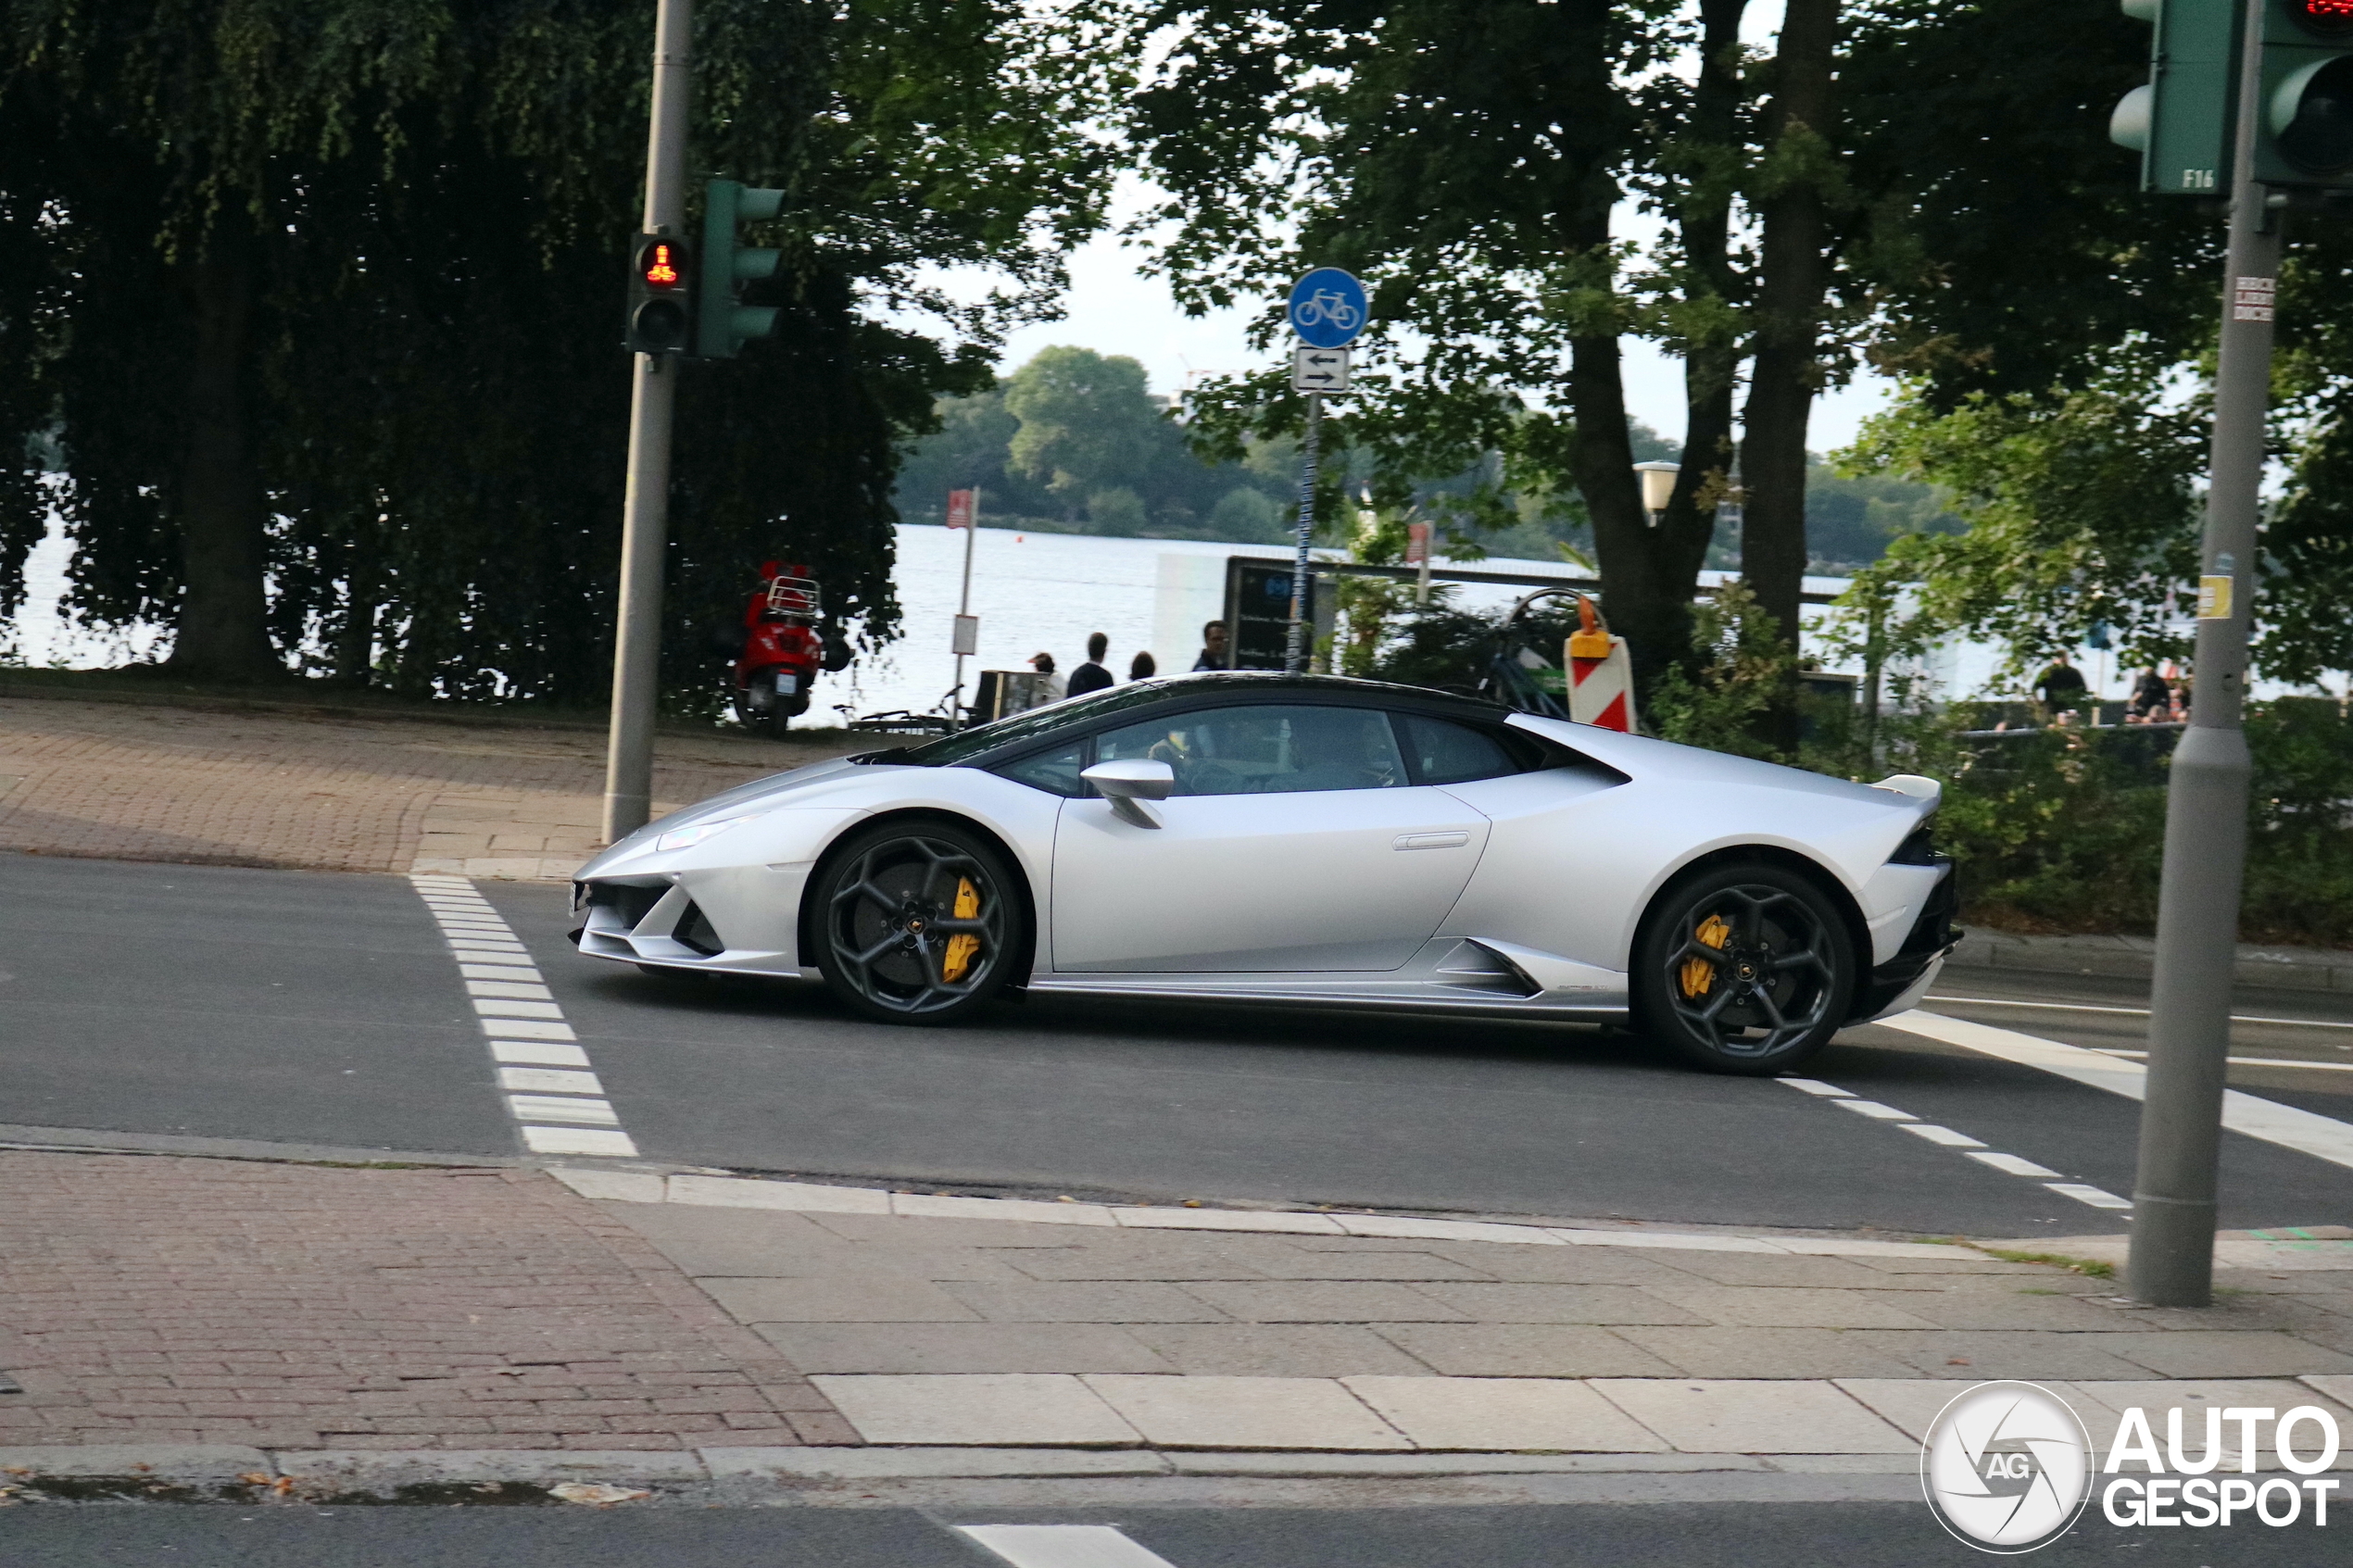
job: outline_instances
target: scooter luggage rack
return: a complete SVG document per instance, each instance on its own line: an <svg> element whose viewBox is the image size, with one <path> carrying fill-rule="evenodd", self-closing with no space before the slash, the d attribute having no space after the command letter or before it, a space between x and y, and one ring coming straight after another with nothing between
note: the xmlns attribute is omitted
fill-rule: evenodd
<svg viewBox="0 0 2353 1568"><path fill-rule="evenodd" d="M819 585L813 579L781 575L771 580L767 596L767 612L795 620L816 621L821 613Z"/></svg>

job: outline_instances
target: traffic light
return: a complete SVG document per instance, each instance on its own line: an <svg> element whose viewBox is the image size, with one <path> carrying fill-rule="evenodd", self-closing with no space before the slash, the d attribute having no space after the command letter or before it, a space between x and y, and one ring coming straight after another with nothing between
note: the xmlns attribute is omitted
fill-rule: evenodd
<svg viewBox="0 0 2353 1568"><path fill-rule="evenodd" d="M702 266L702 306L697 320L696 352L704 358L733 358L743 342L773 334L780 313L776 307L744 306L736 300L740 283L774 277L781 264L780 250L743 247L737 232L740 224L774 219L781 209L785 194L782 190L751 188L735 181L713 179L707 183Z"/></svg>
<svg viewBox="0 0 2353 1568"><path fill-rule="evenodd" d="M673 237L658 234L640 234L633 247L627 325L627 345L632 352L660 355L684 352L690 349L694 325L692 264L686 248Z"/></svg>
<svg viewBox="0 0 2353 1568"><path fill-rule="evenodd" d="M2131 92L2117 107L2109 122L2112 141L2143 154L2142 190L2146 193L2209 197L2226 194L2230 183L2237 71L2237 0L2120 0L2125 14L2154 24L2150 82Z"/></svg>
<svg viewBox="0 0 2353 1568"><path fill-rule="evenodd" d="M2256 179L2266 183L2292 187L2353 189L2353 0L2259 0L2264 9L2263 116L2255 165Z"/></svg>
<svg viewBox="0 0 2353 1568"><path fill-rule="evenodd" d="M2151 82L2120 102L2111 119L2111 139L2144 154L2142 189L2147 193L2213 196L2228 194L2238 96L2237 0L2120 0L2125 13L2154 24ZM2264 60L2254 169L2257 181L2271 187L2353 190L2353 0L2245 0L2259 27Z"/></svg>

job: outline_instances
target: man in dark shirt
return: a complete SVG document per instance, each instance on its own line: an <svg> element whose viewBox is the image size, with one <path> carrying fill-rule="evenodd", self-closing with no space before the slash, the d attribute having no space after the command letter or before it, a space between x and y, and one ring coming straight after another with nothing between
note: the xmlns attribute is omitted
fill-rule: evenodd
<svg viewBox="0 0 2353 1568"><path fill-rule="evenodd" d="M2043 706L2046 721L2055 721L2062 712L2082 710L2087 705L2087 684L2082 674L2070 664L2066 654L2058 653L2035 684L2034 690Z"/></svg>
<svg viewBox="0 0 2353 1568"><path fill-rule="evenodd" d="M1228 629L1224 620L1214 620L1205 623L1202 632L1204 646L1192 669L1197 671L1227 669Z"/></svg>
<svg viewBox="0 0 2353 1568"><path fill-rule="evenodd" d="M1114 684L1114 678L1102 663L1108 649L1107 633L1099 632L1089 635L1087 645L1088 660L1074 670L1068 678L1066 695L1073 697L1108 688Z"/></svg>

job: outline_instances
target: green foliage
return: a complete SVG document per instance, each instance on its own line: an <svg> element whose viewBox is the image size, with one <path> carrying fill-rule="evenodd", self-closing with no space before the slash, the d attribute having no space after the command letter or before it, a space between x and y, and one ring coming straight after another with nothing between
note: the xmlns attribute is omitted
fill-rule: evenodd
<svg viewBox="0 0 2353 1568"><path fill-rule="evenodd" d="M1149 467L1163 446L1164 417L1151 400L1142 364L1127 357L1106 357L1077 346L1044 348L1008 381L1003 390L1004 408L1020 422L1008 449L1013 470L1073 507L1084 496L1128 480Z"/></svg>
<svg viewBox="0 0 2353 1568"><path fill-rule="evenodd" d="M1778 619L1763 609L1743 583L1732 582L1699 602L1692 612L1694 659L1687 666L1670 668L1654 687L1643 718L1650 732L1667 741L1774 760L1783 759L1780 750L1763 737L1763 720L1779 704L1789 700L1796 671L1796 659L1781 640Z"/></svg>
<svg viewBox="0 0 2353 1568"><path fill-rule="evenodd" d="M21 596L21 565L54 500L77 546L69 608L91 623L175 619L189 590L178 546L194 516L182 468L198 416L227 418L266 543L277 647L321 646L338 675L420 693L595 701L607 684L628 393L616 257L638 220L651 10L610 0L535 0L472 7L434 0L0 0L0 433L61 429L67 474L39 493L19 467L0 468L0 608ZM1005 0L706 0L698 8L691 166L787 189L786 213L750 238L785 250L783 275L753 296L786 312L778 336L729 365L683 368L669 576L668 684L691 693L708 681L696 625L736 608L761 558L807 559L825 581L829 606L872 646L893 634L889 497L897 443L931 424L936 398L985 384L987 356L1005 326L1048 309L1067 245L1099 223L1109 158L1079 127L1119 77L1067 24ZM226 368L237 395L218 409L192 406L209 320L245 324ZM957 266L989 270L999 284L976 305L953 301L932 280ZM932 335L875 320L867 299L933 320Z"/></svg>

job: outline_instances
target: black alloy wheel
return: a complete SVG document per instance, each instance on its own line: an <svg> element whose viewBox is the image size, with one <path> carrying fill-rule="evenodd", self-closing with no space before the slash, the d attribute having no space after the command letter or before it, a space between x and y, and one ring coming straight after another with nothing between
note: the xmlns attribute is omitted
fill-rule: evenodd
<svg viewBox="0 0 2353 1568"><path fill-rule="evenodd" d="M854 1010L875 1020L935 1025L962 1020L996 995L1011 978L1023 925L1012 876L996 852L969 831L941 822L885 824L852 838L829 859L814 892L812 921L819 966L831 989Z"/></svg>
<svg viewBox="0 0 2353 1568"><path fill-rule="evenodd" d="M1821 889L1797 873L1766 863L1719 866L1669 889L1655 907L1638 943L1633 1000L1642 1030L1702 1068L1723 1073L1766 1076L1792 1070L1822 1050L1845 1019L1856 982L1856 953L1846 925Z"/></svg>

